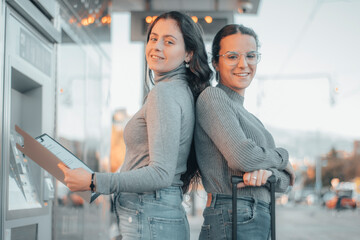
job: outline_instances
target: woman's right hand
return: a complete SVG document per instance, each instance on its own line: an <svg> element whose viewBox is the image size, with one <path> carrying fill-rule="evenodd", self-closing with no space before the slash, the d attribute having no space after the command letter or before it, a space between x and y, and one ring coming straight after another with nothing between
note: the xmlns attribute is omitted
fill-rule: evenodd
<svg viewBox="0 0 360 240"><path fill-rule="evenodd" d="M256 171L244 173L243 178L244 181L243 182L238 184L237 186L238 188L242 188L246 186L261 186L266 184L267 180L272 174L272 172L268 170L256 170Z"/></svg>
<svg viewBox="0 0 360 240"><path fill-rule="evenodd" d="M72 192L81 191L88 191L92 189L90 189L91 177L91 173L82 168L71 169L66 166L65 164L59 162L58 166L62 171L64 174L64 181L66 185Z"/></svg>

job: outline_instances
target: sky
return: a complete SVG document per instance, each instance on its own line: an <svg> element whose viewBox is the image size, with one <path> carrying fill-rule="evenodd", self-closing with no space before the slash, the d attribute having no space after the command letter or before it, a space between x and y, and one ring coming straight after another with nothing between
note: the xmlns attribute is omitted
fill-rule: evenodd
<svg viewBox="0 0 360 240"><path fill-rule="evenodd" d="M240 23L254 29L258 35L261 45L262 59L258 66L257 74L251 85L247 90L245 97L245 105L249 111L257 115L266 126L288 129L325 132L360 140L360 115L358 106L360 102L360 69L359 64L360 44L360 1L352 0L339 1L335 0L264 0L260 3L258 14L254 16L235 14L235 23ZM141 92L144 76L144 43L130 42L130 13L115 13L112 19L112 85L111 89L112 109L126 108L130 114L134 114L142 105Z"/></svg>
<svg viewBox="0 0 360 240"><path fill-rule="evenodd" d="M360 115L358 108L360 101L360 72L358 56L360 55L360 16L358 12L360 8L360 1L335 1L331 0L315 1L311 0L297 1L271 0L273 1L261 1L258 16L238 15L235 19L236 23L241 23L254 29L258 34L261 44L262 59L258 66L257 75L252 85L248 90L246 103L260 118L264 123L277 127L302 130L321 131L360 139Z"/></svg>

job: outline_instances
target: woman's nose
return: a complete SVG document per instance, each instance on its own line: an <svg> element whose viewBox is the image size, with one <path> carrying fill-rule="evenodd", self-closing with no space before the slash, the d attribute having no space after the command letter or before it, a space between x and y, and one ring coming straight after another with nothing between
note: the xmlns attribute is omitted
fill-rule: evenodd
<svg viewBox="0 0 360 240"><path fill-rule="evenodd" d="M246 58L246 56L242 54L241 56L240 54L240 58L239 61L237 65L239 67L247 67L248 65Z"/></svg>
<svg viewBox="0 0 360 240"><path fill-rule="evenodd" d="M163 41L162 40L158 40L157 42L156 40L155 46L154 46L156 50L160 50L159 51L163 50Z"/></svg>

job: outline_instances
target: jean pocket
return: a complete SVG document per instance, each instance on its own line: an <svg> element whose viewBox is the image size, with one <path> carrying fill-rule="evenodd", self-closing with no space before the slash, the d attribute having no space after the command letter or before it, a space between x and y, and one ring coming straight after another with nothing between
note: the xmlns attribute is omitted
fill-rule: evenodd
<svg viewBox="0 0 360 240"><path fill-rule="evenodd" d="M141 235L140 222L140 216L139 211L131 209L126 208L118 205L117 208L117 213L119 220L119 226L120 234L122 237L122 239L140 239Z"/></svg>
<svg viewBox="0 0 360 240"><path fill-rule="evenodd" d="M148 218L150 224L151 238L152 239L163 239L184 240L188 240L189 238L189 230L184 219L182 218L172 219L168 218L164 218L150 217L152 218Z"/></svg>
<svg viewBox="0 0 360 240"><path fill-rule="evenodd" d="M209 240L210 238L210 230L211 226L209 225L202 225L200 234L199 239L200 240Z"/></svg>
<svg viewBox="0 0 360 240"><path fill-rule="evenodd" d="M204 220L199 238L200 240L213 239L219 240L226 239L225 232L225 225L223 213L223 209L219 208L213 208L209 207L204 210L203 214Z"/></svg>
<svg viewBox="0 0 360 240"><path fill-rule="evenodd" d="M250 222L253 221L254 217L254 211L253 206L249 206L245 205L243 206L238 206L237 211L237 224L245 224ZM230 209L228 210L229 216L229 222L232 223L232 218L233 216L232 209Z"/></svg>

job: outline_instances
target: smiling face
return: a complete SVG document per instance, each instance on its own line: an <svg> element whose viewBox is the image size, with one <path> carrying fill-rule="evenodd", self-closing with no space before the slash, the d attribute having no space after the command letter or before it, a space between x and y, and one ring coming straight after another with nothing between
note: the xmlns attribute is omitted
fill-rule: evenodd
<svg viewBox="0 0 360 240"><path fill-rule="evenodd" d="M220 48L219 55L223 55L229 52L236 52L241 54L239 64L231 66L225 63L225 58L222 56L219 57L218 63L213 63L215 68L219 73L220 77L220 82L224 85L243 96L245 95L245 90L250 84L256 72L257 65L251 65L246 62L246 53L250 52L257 51L256 41L253 36L239 33L229 35L221 39L220 44Z"/></svg>
<svg viewBox="0 0 360 240"><path fill-rule="evenodd" d="M182 33L177 23L174 19L160 19L154 26L151 31L146 47L146 57L147 63L150 69L153 70L156 79L159 74L168 72L176 68L185 61L186 62L190 62L190 54L186 53L185 49L185 45Z"/></svg>

